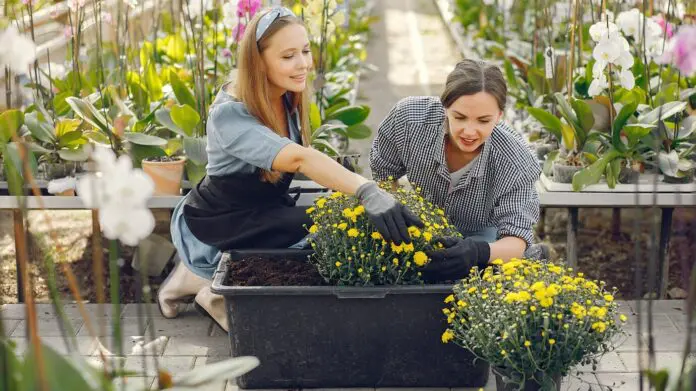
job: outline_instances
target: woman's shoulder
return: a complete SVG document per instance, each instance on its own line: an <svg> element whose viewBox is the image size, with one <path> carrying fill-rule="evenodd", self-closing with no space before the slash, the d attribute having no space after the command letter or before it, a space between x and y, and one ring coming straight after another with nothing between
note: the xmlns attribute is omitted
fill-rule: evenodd
<svg viewBox="0 0 696 391"><path fill-rule="evenodd" d="M541 171L539 164L528 143L521 134L511 127L508 123L501 121L494 129L490 138L492 145L491 151L494 156L494 161L503 171L507 170L514 171L519 175L519 173L528 173L531 178L538 178Z"/></svg>
<svg viewBox="0 0 696 391"><path fill-rule="evenodd" d="M210 106L208 123L215 127L222 126L228 127L233 126L237 128L247 128L253 125L261 125L257 118L249 113L243 102L221 91Z"/></svg>
<svg viewBox="0 0 696 391"><path fill-rule="evenodd" d="M445 114L444 108L438 97L432 96L408 96L398 101L393 110L394 115L405 122L429 123L438 124L442 122Z"/></svg>

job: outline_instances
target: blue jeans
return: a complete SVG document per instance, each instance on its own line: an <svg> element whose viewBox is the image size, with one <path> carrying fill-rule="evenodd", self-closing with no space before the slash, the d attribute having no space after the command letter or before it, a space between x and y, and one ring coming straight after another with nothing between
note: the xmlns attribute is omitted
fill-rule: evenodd
<svg viewBox="0 0 696 391"><path fill-rule="evenodd" d="M170 229L173 244L177 250L181 263L194 273L199 276L210 280L212 277L222 256L222 252L215 247L202 242L195 237L191 232L186 223L183 214L184 197L173 211Z"/></svg>

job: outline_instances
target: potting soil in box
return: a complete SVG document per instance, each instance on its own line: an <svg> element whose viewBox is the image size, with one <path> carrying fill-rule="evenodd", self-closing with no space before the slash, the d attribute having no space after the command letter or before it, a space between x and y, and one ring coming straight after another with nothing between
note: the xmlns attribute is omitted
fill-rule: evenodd
<svg viewBox="0 0 696 391"><path fill-rule="evenodd" d="M249 389L261 388L368 387L482 387L488 378L488 363L475 360L471 353L453 344L442 344L441 335L448 325L442 311L444 298L451 293L451 285L368 287L300 286L248 286L230 285L253 281L258 278L266 279L272 271L290 272L294 281L303 283L304 277L317 282L309 264L295 265L291 263L307 261L308 251L275 250L268 252L238 252L225 254L214 277L212 291L225 297L230 329L230 339L234 356L256 356L260 361L260 366L237 380L239 387ZM260 264L258 272L251 270L249 264L230 266L234 262L256 259ZM276 268L258 258L275 260L283 265ZM246 270L250 275L229 278L232 269L241 274Z"/></svg>

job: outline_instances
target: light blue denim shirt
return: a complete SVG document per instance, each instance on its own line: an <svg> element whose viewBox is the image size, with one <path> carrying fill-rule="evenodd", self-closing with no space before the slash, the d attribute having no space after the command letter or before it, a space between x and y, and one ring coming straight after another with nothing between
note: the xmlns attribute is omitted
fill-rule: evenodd
<svg viewBox="0 0 696 391"><path fill-rule="evenodd" d="M223 87L219 92L210 109L207 125L207 145L206 150L208 157L206 171L208 175L221 176L236 173L251 174L261 169L270 170L274 159L282 148L293 142L301 143L300 132L297 121L298 117L297 109L292 112L287 111L288 121L291 139L279 135L269 128L260 123L258 119L249 113L244 104L225 92ZM289 109L286 99L286 109Z"/></svg>

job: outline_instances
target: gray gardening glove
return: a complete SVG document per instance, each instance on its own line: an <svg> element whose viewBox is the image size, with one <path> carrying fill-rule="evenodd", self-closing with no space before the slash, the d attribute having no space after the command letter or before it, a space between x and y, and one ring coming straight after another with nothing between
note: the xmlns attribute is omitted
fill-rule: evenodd
<svg viewBox="0 0 696 391"><path fill-rule="evenodd" d="M356 195L365 209L367 215L371 220L376 228L386 241L390 241L400 244L404 242L411 242L410 236L408 232L408 227L413 226L424 227L423 222L404 205L400 203L391 195L385 191L379 188L375 182L369 182L360 186L356 191Z"/></svg>

